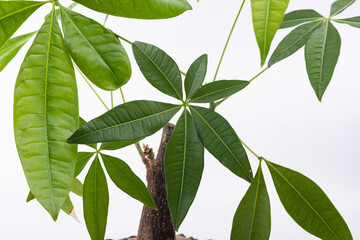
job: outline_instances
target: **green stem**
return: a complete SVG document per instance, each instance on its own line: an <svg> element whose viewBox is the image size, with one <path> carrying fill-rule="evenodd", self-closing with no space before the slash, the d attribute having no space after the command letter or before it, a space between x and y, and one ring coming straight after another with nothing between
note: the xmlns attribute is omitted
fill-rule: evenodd
<svg viewBox="0 0 360 240"><path fill-rule="evenodd" d="M109 16L110 15L106 14L103 25L104 27L106 23L109 17Z"/></svg>
<svg viewBox="0 0 360 240"><path fill-rule="evenodd" d="M239 139L246 149L247 149L255 156L256 156L259 160L264 159L258 155L244 142L239 138Z"/></svg>
<svg viewBox="0 0 360 240"><path fill-rule="evenodd" d="M113 103L113 91L111 91L111 107L112 109L114 104Z"/></svg>
<svg viewBox="0 0 360 240"><path fill-rule="evenodd" d="M261 75L267 70L270 68L268 67L267 67L264 69L259 73L249 80L249 82L251 82L257 78Z"/></svg>
<svg viewBox="0 0 360 240"><path fill-rule="evenodd" d="M121 86L120 89L120 91L122 98L124 104L126 102L125 99Z"/></svg>
<svg viewBox="0 0 360 240"><path fill-rule="evenodd" d="M180 70L180 73L185 76L186 76L186 72L185 74L184 72Z"/></svg>
<svg viewBox="0 0 360 240"><path fill-rule="evenodd" d="M113 32L114 35L118 38L126 42L131 45L134 43L121 36Z"/></svg>

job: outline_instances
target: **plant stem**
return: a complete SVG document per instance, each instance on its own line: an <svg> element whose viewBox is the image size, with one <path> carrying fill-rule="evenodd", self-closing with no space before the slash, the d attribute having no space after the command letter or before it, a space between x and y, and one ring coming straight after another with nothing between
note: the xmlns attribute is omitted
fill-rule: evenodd
<svg viewBox="0 0 360 240"><path fill-rule="evenodd" d="M185 74L184 72L180 70L180 73L185 76L186 76L186 72Z"/></svg>
<svg viewBox="0 0 360 240"><path fill-rule="evenodd" d="M114 35L118 38L119 38L124 41L131 45L134 43L121 36L113 32Z"/></svg>
<svg viewBox="0 0 360 240"><path fill-rule="evenodd" d="M268 67L267 67L264 69L259 73L249 80L249 82L251 82L261 75L267 70L270 68Z"/></svg>
<svg viewBox="0 0 360 240"><path fill-rule="evenodd" d="M103 25L104 27L106 23L109 17L109 16L110 15L106 14Z"/></svg>
<svg viewBox="0 0 360 240"><path fill-rule="evenodd" d="M255 156L260 160L262 157L261 157L254 152L248 145L239 138L239 139L246 149L247 149Z"/></svg>
<svg viewBox="0 0 360 240"><path fill-rule="evenodd" d="M111 91L111 108L113 108L113 91Z"/></svg>
<svg viewBox="0 0 360 240"><path fill-rule="evenodd" d="M120 89L120 91L122 98L124 104L126 102L125 99L121 86Z"/></svg>

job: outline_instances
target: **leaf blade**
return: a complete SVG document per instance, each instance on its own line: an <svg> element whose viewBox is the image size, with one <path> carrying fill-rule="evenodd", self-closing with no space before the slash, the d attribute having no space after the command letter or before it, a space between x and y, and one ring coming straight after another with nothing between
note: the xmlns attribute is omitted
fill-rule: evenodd
<svg viewBox="0 0 360 240"><path fill-rule="evenodd" d="M208 58L207 54L204 54L194 61L189 68L186 74L185 81L185 85L186 99L190 99L196 92L202 84L205 78L207 69Z"/></svg>
<svg viewBox="0 0 360 240"><path fill-rule="evenodd" d="M344 11L347 8L353 4L356 0L336 0L331 6L330 17L332 17L337 15Z"/></svg>
<svg viewBox="0 0 360 240"><path fill-rule="evenodd" d="M93 152L78 152L78 154L75 168L75 172L74 176L77 177L81 172L84 168L88 162L95 153Z"/></svg>
<svg viewBox="0 0 360 240"><path fill-rule="evenodd" d="M358 17L354 17L343 19L334 19L335 22L343 24L347 24L353 27L360 28L360 16L356 16Z"/></svg>
<svg viewBox="0 0 360 240"><path fill-rule="evenodd" d="M280 30L281 29L292 27L307 22L319 20L323 18L323 16L317 12L311 9L302 9L304 10L299 10L293 11L289 13L285 14L285 15L282 22L280 26Z"/></svg>

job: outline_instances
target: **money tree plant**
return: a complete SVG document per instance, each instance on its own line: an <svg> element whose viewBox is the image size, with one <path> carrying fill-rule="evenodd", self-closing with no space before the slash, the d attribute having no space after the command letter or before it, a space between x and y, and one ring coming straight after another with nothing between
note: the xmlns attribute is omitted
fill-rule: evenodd
<svg viewBox="0 0 360 240"><path fill-rule="evenodd" d="M73 10L79 4L108 16L142 19L171 19L193 8L186 0L76 0L67 8L59 1L0 1L0 70L4 69L26 42L34 38L19 70L14 91L14 132L17 150L30 190L27 201L36 199L56 222L60 209L73 216L73 205L69 197L70 190L83 198L84 219L91 239L100 240L105 239L109 200L108 183L109 179L122 191L144 204L138 235L138 239L173 239L195 199L204 168L204 149L214 156L221 164L250 185L234 215L231 239L265 240L270 238L271 223L270 202L262 169L266 165L270 172L278 195L285 209L298 225L314 236L328 240L349 240L353 239L347 224L322 189L306 176L259 156L242 141L225 117L216 112L216 108L234 94L244 89L256 78L275 64L290 56L304 46L306 67L310 82L320 102L330 82L340 54L341 38L332 22L343 23L360 29L360 16L343 19L335 17L353 4L356 0L338 0L332 3L329 18L313 10L298 10L285 14L290 0L251 0L253 26L260 52L261 66L265 65L273 38L279 29L295 27L278 45L263 70L250 80L217 80L217 74L238 18L244 6L243 0L228 38L212 82L204 83L209 57L205 54L196 59L185 73L181 71L175 61L157 46L139 41L131 42L96 21ZM75 69L99 89L111 92L119 89L131 79L132 66L122 43L131 44L134 57L139 68L147 81L160 92L179 101L175 104L142 99L123 103L87 122L79 116L78 97ZM147 187L142 181L122 159L103 152L123 148L134 144L147 169ZM39 30L11 38L19 27L38 9L47 3L53 7ZM140 146L139 142L162 129L163 133L157 157L149 146ZM258 169L253 171L248 159L246 149L258 159ZM91 151L85 152L78 151L78 144L87 145ZM83 185L78 176L84 169L88 169ZM182 112L178 119L173 118L178 112Z"/></svg>

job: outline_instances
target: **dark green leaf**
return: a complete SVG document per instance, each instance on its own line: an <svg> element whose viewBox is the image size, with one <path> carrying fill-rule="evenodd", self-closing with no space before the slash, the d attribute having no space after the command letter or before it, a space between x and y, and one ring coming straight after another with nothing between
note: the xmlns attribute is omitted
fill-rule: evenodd
<svg viewBox="0 0 360 240"><path fill-rule="evenodd" d="M360 28L360 16L358 16L356 17L349 18L343 19L334 19L334 21L338 23L347 24L354 27L359 28Z"/></svg>
<svg viewBox="0 0 360 240"><path fill-rule="evenodd" d="M26 201L27 202L29 202L33 200L34 198L35 200L35 196L31 193L33 192L29 191Z"/></svg>
<svg viewBox="0 0 360 240"><path fill-rule="evenodd" d="M312 86L320 102L326 89L330 82L338 60L340 54L341 40L340 36L336 28L329 21L325 21L311 36L307 42L305 46L305 56L307 72Z"/></svg>
<svg viewBox="0 0 360 240"><path fill-rule="evenodd" d="M133 0L130 2L127 0L73 0L87 7L96 11L116 16L131 18L146 19L163 19L175 17L179 15L188 10L192 9L186 0Z"/></svg>
<svg viewBox="0 0 360 240"><path fill-rule="evenodd" d="M298 10L288 13L284 16L284 18L280 27L280 29L292 27L303 23L308 22L319 20L323 18L323 16L317 12L311 9L304 9L302 10Z"/></svg>
<svg viewBox="0 0 360 240"><path fill-rule="evenodd" d="M79 196L83 196L83 185L76 177L73 181L72 187L71 188L71 192L72 192Z"/></svg>
<svg viewBox="0 0 360 240"><path fill-rule="evenodd" d="M79 117L79 127L80 127L87 123L82 117ZM97 148L97 144L88 144L86 145L96 150Z"/></svg>
<svg viewBox="0 0 360 240"><path fill-rule="evenodd" d="M330 16L332 17L337 15L344 11L347 8L353 4L356 0L337 0L332 4L331 9Z"/></svg>
<svg viewBox="0 0 360 240"><path fill-rule="evenodd" d="M97 155L87 174L84 182L83 193L83 198L84 216L87 228L92 240L104 240L107 222L109 199L109 197L107 181L99 160Z"/></svg>
<svg viewBox="0 0 360 240"><path fill-rule="evenodd" d="M251 167L247 157L247 155L236 133L227 121L227 120L217 113L211 110L202 107L190 106L190 108L193 118L200 140L208 151L226 167L235 174L249 182L252 182L253 178Z"/></svg>
<svg viewBox="0 0 360 240"><path fill-rule="evenodd" d="M179 119L166 149L165 160L165 172L168 202L174 228L177 231L185 217L191 205L195 198L201 179L204 166L204 149L198 138L192 118L189 112L185 110Z"/></svg>
<svg viewBox="0 0 360 240"><path fill-rule="evenodd" d="M163 127L177 113L181 106L152 101L143 100L134 101L125 103L116 107L102 115L92 120L77 130L67 141L71 143L90 143L116 141L130 141L139 139L153 134Z"/></svg>
<svg viewBox="0 0 360 240"><path fill-rule="evenodd" d="M134 42L132 45L133 53L135 57L137 63L141 71L149 83L162 92L168 95L176 98L181 100L183 95L182 92L182 82L180 70L174 60L162 50L155 46L146 43L138 42Z"/></svg>
<svg viewBox="0 0 360 240"><path fill-rule="evenodd" d="M268 240L270 236L271 224L270 202L266 186L261 168L261 164L254 179L254 180L247 191L240 203L234 216L231 234L231 240Z"/></svg>
<svg viewBox="0 0 360 240"><path fill-rule="evenodd" d="M75 175L73 176L77 177L81 172L84 168L88 162L95 153L93 152L78 152L76 164L75 171Z"/></svg>
<svg viewBox="0 0 360 240"><path fill-rule="evenodd" d="M74 61L87 78L97 86L105 90L115 90L127 83L131 76L131 67L128 55L118 39L110 31L100 24L93 20L63 7L61 7L62 24L64 32L67 47Z"/></svg>
<svg viewBox="0 0 360 240"><path fill-rule="evenodd" d="M312 22L304 24L296 28L287 35L279 44L272 55L268 63L269 68L270 67L276 63L290 56L304 46L314 31L321 26L322 21L317 21L319 22Z"/></svg>
<svg viewBox="0 0 360 240"><path fill-rule="evenodd" d="M14 126L15 138L18 152L30 189L36 198L55 220L65 199L68 195L73 180L77 153L77 146L68 144L66 140L77 128L79 119L77 87L72 62L67 52L61 32L53 11L52 15L47 19L39 31L23 62L16 82L14 96Z"/></svg>
<svg viewBox="0 0 360 240"><path fill-rule="evenodd" d="M117 187L130 196L138 200L151 208L156 209L156 206L146 186L141 180L131 169L125 162L120 159L110 156L103 154L101 154L106 170L110 177Z"/></svg>
<svg viewBox="0 0 360 240"><path fill-rule="evenodd" d="M202 84L205 78L207 69L208 57L206 54L204 54L194 61L186 74L185 81L185 85L186 99L188 99L192 97L196 92Z"/></svg>
<svg viewBox="0 0 360 240"><path fill-rule="evenodd" d="M139 139L130 141L110 142L102 143L100 147L100 150L117 150L128 146L136 143L137 142L141 141L143 138Z"/></svg>
<svg viewBox="0 0 360 240"><path fill-rule="evenodd" d="M200 103L205 103L212 102L219 99L226 97L228 97L241 90L245 88L249 83L248 81L236 80L219 80L221 81L217 81L209 83L201 87L194 95L191 99L191 102Z"/></svg>
<svg viewBox="0 0 360 240"><path fill-rule="evenodd" d="M277 192L282 203L289 215L303 228L310 233L324 240L351 240L353 239L346 223L329 199L319 186L315 184L312 180L297 172L273 163L266 161L268 167L272 176Z"/></svg>

